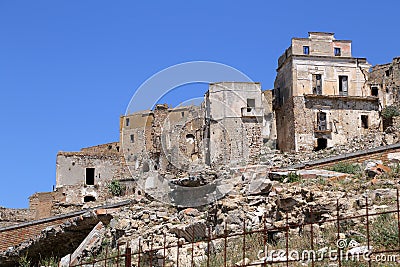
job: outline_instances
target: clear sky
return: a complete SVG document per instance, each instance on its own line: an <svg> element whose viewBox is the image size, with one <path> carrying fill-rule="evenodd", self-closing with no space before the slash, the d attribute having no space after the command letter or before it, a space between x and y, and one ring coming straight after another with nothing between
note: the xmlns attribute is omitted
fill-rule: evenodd
<svg viewBox="0 0 400 267"><path fill-rule="evenodd" d="M236 68L247 74L252 80L261 82L263 90L273 88L277 59L289 45L291 37L307 37L307 31L320 31L335 32L337 39L353 39L353 56L366 57L371 64L387 63L395 56L400 56L399 45L400 38L399 1L264 1L172 1L104 1L96 0L74 1L12 1L0 0L0 117L1 127L0 150L0 206L11 207L28 207L28 196L36 192L51 191L55 181L56 155L58 151L76 151L80 148L118 140L119 116L123 114L136 88L152 75L171 65L194 60L206 60L220 62ZM185 92L191 90L190 86L176 92L184 98Z"/></svg>

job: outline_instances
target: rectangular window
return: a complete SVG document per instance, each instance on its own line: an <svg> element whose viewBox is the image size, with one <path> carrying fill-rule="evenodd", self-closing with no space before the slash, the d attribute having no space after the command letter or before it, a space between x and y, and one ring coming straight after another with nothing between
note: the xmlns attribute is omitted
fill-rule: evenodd
<svg viewBox="0 0 400 267"><path fill-rule="evenodd" d="M133 143L134 143L134 134L131 134L130 137L130 142Z"/></svg>
<svg viewBox="0 0 400 267"><path fill-rule="evenodd" d="M313 94L316 94L321 95L322 93L322 75L320 74L314 74L313 77Z"/></svg>
<svg viewBox="0 0 400 267"><path fill-rule="evenodd" d="M335 47L334 50L334 55L337 56L341 56L341 48Z"/></svg>
<svg viewBox="0 0 400 267"><path fill-rule="evenodd" d="M371 88L371 96L376 96L377 98L378 94L378 87L374 87L376 86L372 87Z"/></svg>
<svg viewBox="0 0 400 267"><path fill-rule="evenodd" d="M305 55L309 55L309 46L303 46L303 54Z"/></svg>
<svg viewBox="0 0 400 267"><path fill-rule="evenodd" d="M247 99L247 112L251 112L254 107L255 109L255 99Z"/></svg>
<svg viewBox="0 0 400 267"><path fill-rule="evenodd" d="M126 126L129 126L130 122L129 118L126 118L125 123Z"/></svg>
<svg viewBox="0 0 400 267"><path fill-rule="evenodd" d="M86 168L85 179L85 184L88 185L94 185L95 172L95 168Z"/></svg>
<svg viewBox="0 0 400 267"><path fill-rule="evenodd" d="M322 131L326 131L327 129L327 120L326 116L327 117L325 112L318 112L317 117L317 124L318 130Z"/></svg>
<svg viewBox="0 0 400 267"><path fill-rule="evenodd" d="M368 115L361 115L361 124L362 128L367 129L369 128L368 117Z"/></svg>
<svg viewBox="0 0 400 267"><path fill-rule="evenodd" d="M348 94L348 76L339 76L339 95L347 96Z"/></svg>

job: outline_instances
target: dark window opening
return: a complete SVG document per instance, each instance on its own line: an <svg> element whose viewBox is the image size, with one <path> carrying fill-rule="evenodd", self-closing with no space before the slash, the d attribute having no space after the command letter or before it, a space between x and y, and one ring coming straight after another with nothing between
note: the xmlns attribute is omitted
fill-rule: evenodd
<svg viewBox="0 0 400 267"><path fill-rule="evenodd" d="M339 76L339 95L344 95L344 96L348 95L348 77L346 76Z"/></svg>
<svg viewBox="0 0 400 267"><path fill-rule="evenodd" d="M94 185L95 172L95 168L86 168L86 170L85 181L86 185Z"/></svg>
<svg viewBox="0 0 400 267"><path fill-rule="evenodd" d="M130 136L130 142L133 143L134 143L134 136L132 133Z"/></svg>
<svg viewBox="0 0 400 267"><path fill-rule="evenodd" d="M84 199L85 204L87 202L92 202L96 201L96 198L93 196L85 196Z"/></svg>
<svg viewBox="0 0 400 267"><path fill-rule="evenodd" d="M181 117L183 118L185 114L184 112L181 112Z"/></svg>
<svg viewBox="0 0 400 267"><path fill-rule="evenodd" d="M313 77L313 94L316 94L321 95L322 93L322 75L320 74L314 74Z"/></svg>
<svg viewBox="0 0 400 267"><path fill-rule="evenodd" d="M378 88L376 87L371 87L371 95L374 96L378 96Z"/></svg>
<svg viewBox="0 0 400 267"><path fill-rule="evenodd" d="M322 150L327 148L327 139L323 138L318 138L317 141L317 147L314 149L317 151Z"/></svg>
<svg viewBox="0 0 400 267"><path fill-rule="evenodd" d="M385 75L388 76L390 76L390 69L389 69L385 71Z"/></svg>
<svg viewBox="0 0 400 267"><path fill-rule="evenodd" d="M309 46L303 46L303 54L305 55L309 55Z"/></svg>
<svg viewBox="0 0 400 267"><path fill-rule="evenodd" d="M130 121L129 118L126 118L125 123L126 126L129 126L130 125Z"/></svg>
<svg viewBox="0 0 400 267"><path fill-rule="evenodd" d="M335 47L334 50L334 55L337 56L341 56L341 48Z"/></svg>
<svg viewBox="0 0 400 267"><path fill-rule="evenodd" d="M255 99L247 99L247 112L251 112L254 107L255 109Z"/></svg>
<svg viewBox="0 0 400 267"><path fill-rule="evenodd" d="M143 165L142 169L144 173L145 172L149 172L150 170L150 168L148 162L144 162Z"/></svg>
<svg viewBox="0 0 400 267"><path fill-rule="evenodd" d="M327 117L325 112L319 112L317 116L317 118L318 130L323 131L327 130L327 119L326 119Z"/></svg>
<svg viewBox="0 0 400 267"><path fill-rule="evenodd" d="M187 141L190 141L195 139L195 136L192 134L187 134L186 137Z"/></svg>
<svg viewBox="0 0 400 267"><path fill-rule="evenodd" d="M368 115L361 115L361 124L362 128L367 129L369 128L368 119Z"/></svg>

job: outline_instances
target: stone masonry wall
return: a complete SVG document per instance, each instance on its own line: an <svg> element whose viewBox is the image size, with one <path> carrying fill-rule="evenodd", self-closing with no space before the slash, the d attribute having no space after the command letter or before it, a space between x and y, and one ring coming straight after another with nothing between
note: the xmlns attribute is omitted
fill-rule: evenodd
<svg viewBox="0 0 400 267"><path fill-rule="evenodd" d="M0 207L0 228L3 227L9 226L34 219L34 211L33 211L29 209L13 209Z"/></svg>
<svg viewBox="0 0 400 267"><path fill-rule="evenodd" d="M365 134L369 131L374 130L379 130L381 125L379 114L379 108L377 99L372 98L342 97L307 96L305 97L294 97L295 130L296 143L299 151L303 150L308 151L313 150L316 145L317 138L326 138L328 143L326 147L331 147L337 144L341 144L346 142L348 138ZM317 127L317 118L320 111L326 113L326 119L328 131L319 133L315 130ZM367 116L368 122L368 129L362 127L361 115Z"/></svg>

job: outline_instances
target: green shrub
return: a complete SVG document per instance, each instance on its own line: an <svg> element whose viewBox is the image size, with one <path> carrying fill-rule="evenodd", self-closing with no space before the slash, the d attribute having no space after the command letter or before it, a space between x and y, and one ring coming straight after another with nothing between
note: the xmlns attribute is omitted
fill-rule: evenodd
<svg viewBox="0 0 400 267"><path fill-rule="evenodd" d="M329 168L329 170L344 173L353 174L357 174L361 172L362 171L360 166L358 164L344 163L340 163L340 162L336 164Z"/></svg>
<svg viewBox="0 0 400 267"><path fill-rule="evenodd" d="M121 183L117 180L112 180L108 185L109 192L114 196L121 196L124 190L125 190L125 186L121 185Z"/></svg>
<svg viewBox="0 0 400 267"><path fill-rule="evenodd" d="M59 260L55 257L48 257L50 258L41 259L39 263L39 266L52 267L57 267L58 265Z"/></svg>
<svg viewBox="0 0 400 267"><path fill-rule="evenodd" d="M398 108L396 106L392 105L385 107L382 111L382 116L386 119L391 119L391 118L396 116L400 116L400 112Z"/></svg>
<svg viewBox="0 0 400 267"><path fill-rule="evenodd" d="M30 267L31 265L31 261L28 257L26 253L25 255L23 255L19 258L18 262L18 266L21 267Z"/></svg>
<svg viewBox="0 0 400 267"><path fill-rule="evenodd" d="M282 183L284 182L289 183L298 182L302 180L300 175L295 172L290 172L286 175L284 175L279 178L278 181Z"/></svg>
<svg viewBox="0 0 400 267"><path fill-rule="evenodd" d="M373 244L377 245L386 249L396 249L398 245L398 231L399 231L398 227L397 218L391 214L383 214L378 216L378 218L373 222L371 232L371 237L374 243Z"/></svg>

